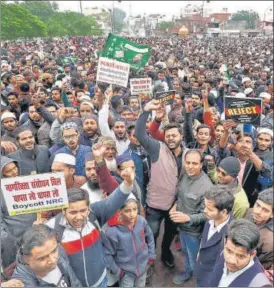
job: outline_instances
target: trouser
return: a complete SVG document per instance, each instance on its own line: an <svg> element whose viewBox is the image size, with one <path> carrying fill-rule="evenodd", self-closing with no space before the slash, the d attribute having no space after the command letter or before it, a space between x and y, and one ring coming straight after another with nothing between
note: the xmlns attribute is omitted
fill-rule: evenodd
<svg viewBox="0 0 274 288"><path fill-rule="evenodd" d="M120 280L119 286L122 287L145 287L146 283L146 273L139 277L135 277L126 273L125 273L123 277Z"/></svg>
<svg viewBox="0 0 274 288"><path fill-rule="evenodd" d="M179 234L182 248L184 268L186 273L192 273L194 270L198 253L199 251L200 241L200 237L198 236L194 236L182 231L181 230Z"/></svg>
<svg viewBox="0 0 274 288"><path fill-rule="evenodd" d="M167 257L171 254L170 247L171 244L177 232L177 225L171 220L169 215L169 211L166 211L152 208L148 206L147 207L146 214L146 218L149 225L153 233L155 242L155 246L156 246L158 235L159 237L160 226L163 219L165 220L164 229L164 234L161 249L162 247L162 256L163 258Z"/></svg>

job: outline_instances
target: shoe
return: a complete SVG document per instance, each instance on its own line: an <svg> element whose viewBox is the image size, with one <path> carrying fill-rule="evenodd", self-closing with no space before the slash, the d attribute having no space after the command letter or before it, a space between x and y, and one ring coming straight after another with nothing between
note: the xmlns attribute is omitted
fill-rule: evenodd
<svg viewBox="0 0 274 288"><path fill-rule="evenodd" d="M174 258L172 254L171 253L169 257L162 257L161 259L164 265L169 268L171 269L175 267L175 265Z"/></svg>
<svg viewBox="0 0 274 288"><path fill-rule="evenodd" d="M181 285L182 284L188 280L192 277L192 273L188 272L179 272L181 273L177 273L173 278L173 283L177 285Z"/></svg>

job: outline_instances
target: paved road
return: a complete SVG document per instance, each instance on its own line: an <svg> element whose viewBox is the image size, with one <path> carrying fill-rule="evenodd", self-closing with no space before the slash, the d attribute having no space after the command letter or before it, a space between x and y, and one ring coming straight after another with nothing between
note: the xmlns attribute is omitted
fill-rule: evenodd
<svg viewBox="0 0 274 288"><path fill-rule="evenodd" d="M174 275L177 271L182 271L183 269L183 265L182 260L183 257L181 252L174 249L173 244L171 249L175 259L175 268L171 269L169 269L163 265L162 261L161 260L161 247L163 232L163 225L162 225L157 245L157 256L154 273L152 277L147 284L146 287L194 287L194 284L193 280L188 281L186 282L182 285L177 285L173 284L172 280Z"/></svg>

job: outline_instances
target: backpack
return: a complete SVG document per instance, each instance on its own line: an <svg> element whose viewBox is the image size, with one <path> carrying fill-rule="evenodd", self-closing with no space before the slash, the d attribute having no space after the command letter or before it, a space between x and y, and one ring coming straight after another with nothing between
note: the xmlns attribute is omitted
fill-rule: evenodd
<svg viewBox="0 0 274 288"><path fill-rule="evenodd" d="M59 213L55 218L54 230L56 231L56 238L58 243L60 243L61 242L64 231L66 229L64 226L60 225L60 221L63 215L61 214L63 213ZM95 228L96 229L97 229L101 234L102 230L96 215L92 210L88 211L90 212L88 216L88 221L92 223Z"/></svg>

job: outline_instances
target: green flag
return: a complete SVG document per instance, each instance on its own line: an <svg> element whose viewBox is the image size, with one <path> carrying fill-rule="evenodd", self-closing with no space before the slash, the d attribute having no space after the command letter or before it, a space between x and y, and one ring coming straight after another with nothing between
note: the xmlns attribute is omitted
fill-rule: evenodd
<svg viewBox="0 0 274 288"><path fill-rule="evenodd" d="M112 59L122 62L130 64L131 68L138 70L142 68L147 63L149 59L151 54L151 50L150 46L146 45L140 45L126 39L122 37L114 35L110 33L101 55L100 56Z"/></svg>

